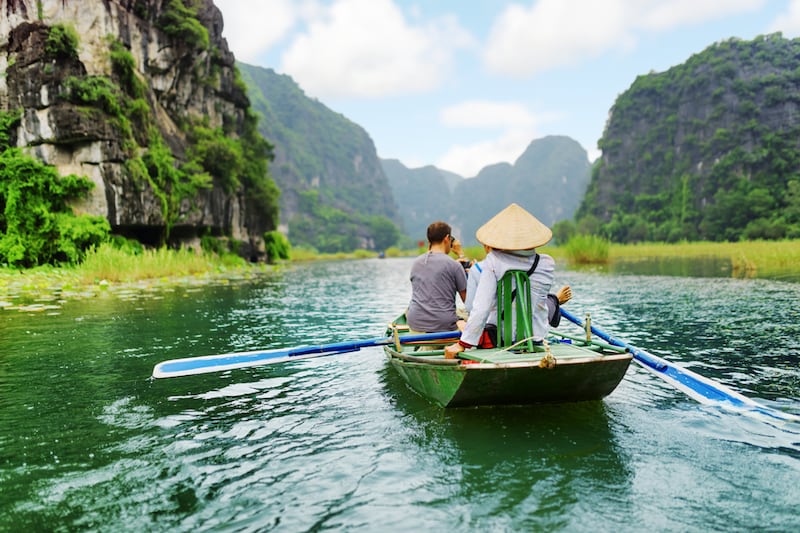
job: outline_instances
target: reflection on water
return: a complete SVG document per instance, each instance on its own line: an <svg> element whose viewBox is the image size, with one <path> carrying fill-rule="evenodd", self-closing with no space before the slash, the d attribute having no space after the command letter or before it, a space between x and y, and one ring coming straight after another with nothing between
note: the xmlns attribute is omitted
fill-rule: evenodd
<svg viewBox="0 0 800 533"><path fill-rule="evenodd" d="M454 526L479 530L592 530L593 516L606 516L606 527L625 524L626 501L633 474L627 466L631 458L619 447L609 425L609 417L604 402L516 407L503 406L444 410L432 407L414 395L389 368L384 377L388 393L398 396L396 406L404 415L412 431L408 446L419 448L421 454L433 447L456 472L456 481L439 504L450 511ZM586 496L590 498L592 506L587 506Z"/></svg>
<svg viewBox="0 0 800 533"><path fill-rule="evenodd" d="M349 530L618 531L797 530L796 504L800 499L800 429L794 425L773 424L700 405L633 364L619 388L603 401L584 404L442 410L413 393L387 363L380 348L286 364L169 380L148 379L154 363L167 359L251 349L374 338L408 302L410 258L295 265L260 278L227 285L173 289L156 298L119 299L111 296L65 304L58 316L0 313L0 530L263 531ZM560 270L556 283L572 285L575 298L568 305L579 317L591 310L593 322L609 332L781 410L800 414L800 285L764 280L602 274Z"/></svg>
<svg viewBox="0 0 800 533"><path fill-rule="evenodd" d="M617 259L606 265L570 265L571 269L584 272L600 272L615 275L670 276L689 277L755 278L777 280L791 282L800 282L800 269L792 267L767 271L743 271L734 268L730 259L716 256L702 257L649 257Z"/></svg>
<svg viewBox="0 0 800 533"><path fill-rule="evenodd" d="M609 273L616 274L658 275L671 276L696 277L732 277L732 263L728 258L710 257L701 258L669 257L659 257L657 258L643 258L627 260L615 260L610 264Z"/></svg>

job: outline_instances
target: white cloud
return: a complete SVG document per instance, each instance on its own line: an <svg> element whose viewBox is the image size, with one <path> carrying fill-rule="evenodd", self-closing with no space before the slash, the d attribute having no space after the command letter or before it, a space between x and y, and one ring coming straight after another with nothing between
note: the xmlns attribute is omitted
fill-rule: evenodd
<svg viewBox="0 0 800 533"><path fill-rule="evenodd" d="M509 129L500 137L471 144L453 146L441 157L434 163L436 167L454 172L466 178L474 177L487 165L503 162L514 163L523 153L527 147L536 137L536 133L529 129Z"/></svg>
<svg viewBox="0 0 800 533"><path fill-rule="evenodd" d="M380 97L397 94L428 91L438 86L449 73L455 51L472 43L472 37L451 17L444 17L417 25L410 24L400 9L390 0L338 0L329 7L322 9L308 24L306 31L297 35L282 57L282 71L292 76L308 93L318 97Z"/></svg>
<svg viewBox="0 0 800 533"><path fill-rule="evenodd" d="M593 58L613 49L628 50L635 46L638 34L647 31L663 31L683 25L694 24L755 10L765 4L763 0L539 0L526 7L512 3L497 17L491 29L484 54L484 61L489 69L511 76L523 77L556 67L577 64Z"/></svg>
<svg viewBox="0 0 800 533"><path fill-rule="evenodd" d="M215 0L215 5L222 11L224 23L223 35L228 42L230 48L238 60L250 63L256 63L259 55L267 51L287 35L290 30L294 27L306 7L303 3L290 0Z"/></svg>
<svg viewBox="0 0 800 533"><path fill-rule="evenodd" d="M444 126L452 128L466 128L499 129L502 133L497 137L467 145L452 146L435 164L438 168L443 168L457 173L465 177L473 177L485 166L502 162L513 163L524 151L531 142L540 135L539 128L541 124L559 119L560 115L556 113L533 113L524 103L508 101L469 100L444 108L440 113L440 121Z"/></svg>
<svg viewBox="0 0 800 533"><path fill-rule="evenodd" d="M647 2L635 3L631 0L631 7L635 5L640 8L640 12L636 18L631 21L631 26L637 29L663 31L692 24L697 24L741 13L755 11L763 6L766 0L671 0L667 1L649 0Z"/></svg>
<svg viewBox="0 0 800 533"><path fill-rule="evenodd" d="M779 31L783 33L784 37L791 38L800 36L800 0L791 0L787 10L776 18L770 26L768 32L770 33Z"/></svg>
<svg viewBox="0 0 800 533"><path fill-rule="evenodd" d="M623 40L628 40L623 22L623 1L617 0L604 2L573 0L540 0L528 8L513 3L501 13L495 21L490 32L484 59L491 70L514 76L523 76L563 65L568 65L599 54Z"/></svg>
<svg viewBox="0 0 800 533"><path fill-rule="evenodd" d="M446 127L531 127L537 122L536 118L523 104L515 102L500 102L471 100L463 102L443 109L440 114L441 121Z"/></svg>

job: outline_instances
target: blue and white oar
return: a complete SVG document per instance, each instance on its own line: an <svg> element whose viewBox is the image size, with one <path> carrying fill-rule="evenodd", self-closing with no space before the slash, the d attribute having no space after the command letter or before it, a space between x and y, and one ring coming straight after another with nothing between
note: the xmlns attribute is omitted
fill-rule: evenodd
<svg viewBox="0 0 800 533"><path fill-rule="evenodd" d="M592 325L590 331L610 344L626 348L632 353L634 360L644 368L668 382L692 398L704 404L712 404L732 407L739 410L759 413L775 419L787 421L800 421L798 416L764 406L745 396L721 384L693 372L685 368L680 367L667 360L649 353L626 342L615 338L596 327ZM584 329L585 323L561 307L561 315Z"/></svg>
<svg viewBox="0 0 800 533"><path fill-rule="evenodd" d="M357 351L365 347L393 344L396 340L394 337L380 337L365 340L267 350L261 350L168 360L154 365L153 378L166 378L224 371L333 355ZM458 339L460 331L445 332L398 336L397 340L402 343L414 343L446 339Z"/></svg>

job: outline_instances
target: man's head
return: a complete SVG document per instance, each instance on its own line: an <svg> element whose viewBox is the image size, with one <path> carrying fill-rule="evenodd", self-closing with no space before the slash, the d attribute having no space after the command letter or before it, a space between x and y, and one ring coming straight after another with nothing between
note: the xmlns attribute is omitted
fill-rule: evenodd
<svg viewBox="0 0 800 533"><path fill-rule="evenodd" d="M427 238L430 244L438 244L443 242L446 238L451 240L451 235L452 229L450 225L442 221L436 221L429 225L427 229Z"/></svg>

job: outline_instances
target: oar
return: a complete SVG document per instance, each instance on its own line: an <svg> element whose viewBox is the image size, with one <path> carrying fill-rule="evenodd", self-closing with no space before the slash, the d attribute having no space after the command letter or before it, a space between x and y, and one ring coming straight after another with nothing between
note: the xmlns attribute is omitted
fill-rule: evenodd
<svg viewBox="0 0 800 533"><path fill-rule="evenodd" d="M365 347L391 344L395 342L395 337L380 337L358 341L353 341L268 350L260 350L168 360L154 365L153 378L168 378L223 371L326 356L357 351ZM398 336L400 343L411 343L447 339L458 339L460 331L408 335Z"/></svg>
<svg viewBox="0 0 800 533"><path fill-rule="evenodd" d="M612 345L628 348L636 362L649 371L657 375L694 399L705 404L728 405L742 410L760 413L779 420L800 421L800 417L764 406L729 388L710 379L678 366L667 360L649 353L622 340L613 337L593 325L590 331ZM561 315L579 326L585 328L585 323L561 307Z"/></svg>

